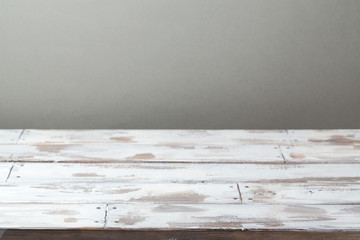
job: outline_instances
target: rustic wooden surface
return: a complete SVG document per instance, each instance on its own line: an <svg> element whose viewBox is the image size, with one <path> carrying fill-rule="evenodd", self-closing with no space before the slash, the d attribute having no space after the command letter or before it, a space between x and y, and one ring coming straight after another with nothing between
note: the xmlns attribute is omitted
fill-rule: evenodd
<svg viewBox="0 0 360 240"><path fill-rule="evenodd" d="M96 230L106 230L125 239L132 231L134 239L145 231L151 233L149 238L191 239L198 234L192 230L209 230L202 233L205 239L215 239L220 235L227 239L277 239L282 236L286 239L345 239L360 239L360 130L159 130L0 130L0 229L9 229L4 234L3 239L19 239L27 234L35 239L45 239L50 232L24 229L72 229L72 231L58 231L59 235L84 237L92 235L85 231L74 231L79 229ZM293 232L293 238L285 238L287 232Z"/></svg>

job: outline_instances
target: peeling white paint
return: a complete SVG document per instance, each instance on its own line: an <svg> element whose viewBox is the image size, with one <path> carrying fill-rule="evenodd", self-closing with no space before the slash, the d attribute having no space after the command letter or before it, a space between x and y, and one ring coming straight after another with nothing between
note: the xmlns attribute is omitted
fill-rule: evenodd
<svg viewBox="0 0 360 240"><path fill-rule="evenodd" d="M299 230L336 231L345 230L360 231L360 130L160 130L0 130L0 229L202 229Z"/></svg>

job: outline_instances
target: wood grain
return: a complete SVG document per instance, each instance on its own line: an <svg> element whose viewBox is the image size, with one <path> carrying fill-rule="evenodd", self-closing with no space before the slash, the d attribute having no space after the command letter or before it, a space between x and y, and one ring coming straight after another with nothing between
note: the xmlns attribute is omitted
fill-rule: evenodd
<svg viewBox="0 0 360 240"><path fill-rule="evenodd" d="M107 206L103 204L35 204L30 202L25 204L0 204L0 228L3 229L78 229L85 228L102 229L104 225L104 214ZM21 197L20 192L18 197Z"/></svg>
<svg viewBox="0 0 360 240"><path fill-rule="evenodd" d="M83 182L102 183L109 181L116 181L120 183L181 183L185 184L190 183L228 183L233 184L237 182L278 183L305 182L315 183L318 181L347 181L358 182L360 178L360 164L299 164L295 165L287 164L281 165L259 164L202 164L172 163L159 163L155 164L151 163L115 164L102 164L50 163L16 163L8 180L9 183L43 182L50 182L61 183L68 182L79 183Z"/></svg>
<svg viewBox="0 0 360 240"><path fill-rule="evenodd" d="M198 145L200 144L214 146L229 145L277 145L282 144L287 145L291 143L285 130L26 130L18 143L25 144L79 144L104 143L108 144L115 143L145 145L143 144L158 145L172 145L181 147L183 145L188 146Z"/></svg>
<svg viewBox="0 0 360 240"><path fill-rule="evenodd" d="M119 204L110 204L108 210L106 228L135 229L201 229L242 229L255 230L276 229L280 230L284 229L303 230L353 230L360 231L360 206L356 205L238 205L218 204L215 206L207 204L198 205L184 204L136 204L130 203L125 205Z"/></svg>
<svg viewBox="0 0 360 240"><path fill-rule="evenodd" d="M91 230L98 234L97 239L141 238L170 239L293 239L360 239L360 130L160 130L22 130L0 130L0 229L14 229L5 232L5 239L57 239L43 229L67 231L56 231L64 239L92 239ZM18 229L39 229L43 231L22 231Z"/></svg>
<svg viewBox="0 0 360 240"><path fill-rule="evenodd" d="M350 129L346 130L342 129L334 129L332 130L288 130L287 132L292 145L319 145L328 146L335 145L346 146L350 146L356 144L360 144L360 129Z"/></svg>
<svg viewBox="0 0 360 240"><path fill-rule="evenodd" d="M149 145L121 144L117 143L107 144L101 144L48 144L26 145L22 144L14 145L0 145L0 152L7 153L7 155L2 156L0 160L5 161L28 162L68 162L79 163L77 162L92 163L121 162L204 162L202 163L213 162L258 163L284 163L278 146L272 145L223 145L218 147L200 144L196 145L184 145L180 146L170 145Z"/></svg>
<svg viewBox="0 0 360 240"><path fill-rule="evenodd" d="M16 163L6 184L0 185L0 189L3 194L1 201L6 202L79 202L105 202L109 203L139 201L179 203L239 203L240 197L237 190L241 191L243 204L360 204L360 180L359 173L360 165L336 165L332 164L304 165L214 164L151 164L147 163L129 164L78 164L32 163ZM18 197L17 192L22 192L22 198Z"/></svg>
<svg viewBox="0 0 360 240"><path fill-rule="evenodd" d="M213 203L240 204L239 194L235 184L164 184L160 182L156 184L134 183L120 183L115 180L95 183L90 180L81 182L75 181L74 182L68 181L53 181L49 180L46 182L38 181L7 184L0 185L0 191L2 195L0 199L0 203L60 203L125 203L129 202L148 203L192 203L194 204ZM21 192L21 198L18 196Z"/></svg>
<svg viewBox="0 0 360 240"><path fill-rule="evenodd" d="M347 204L360 205L360 180L348 179L350 180L328 180L324 181L318 180L303 182L281 183L256 183L252 182L244 183L239 183L242 195L243 203L248 204L310 204L314 205L319 204L338 205Z"/></svg>
<svg viewBox="0 0 360 240"><path fill-rule="evenodd" d="M337 130L288 130L287 132L292 146L281 146L281 150L285 159L288 164L295 163L337 163L341 164L346 163L358 163L360 160L360 130L351 129L347 130L335 129Z"/></svg>
<svg viewBox="0 0 360 240"><path fill-rule="evenodd" d="M354 163L360 163L360 147L355 146L351 145L331 145L331 147L327 146L319 145L302 145L304 146L281 147L282 152L287 164L298 163L303 163L301 164L310 163L324 163L322 164L333 163L345 164Z"/></svg>

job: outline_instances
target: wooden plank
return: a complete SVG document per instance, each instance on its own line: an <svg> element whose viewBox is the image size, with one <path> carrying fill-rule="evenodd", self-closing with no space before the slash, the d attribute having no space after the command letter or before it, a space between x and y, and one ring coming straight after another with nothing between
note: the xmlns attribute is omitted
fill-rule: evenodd
<svg viewBox="0 0 360 240"><path fill-rule="evenodd" d="M202 162L215 162L262 163L284 163L278 146L264 145L238 145L217 147L215 148L202 145L187 147L160 146L146 145L129 145L115 144L80 144L50 145L0 145L0 152L12 154L12 161L37 162L89 162L93 163L114 162Z"/></svg>
<svg viewBox="0 0 360 240"><path fill-rule="evenodd" d="M194 130L42 130L20 131L16 141L7 140L0 144L0 228L97 229L116 230L154 230L159 229L174 230L225 229L273 230L360 231L360 147L358 130L316 131L312 130L296 131Z"/></svg>
<svg viewBox="0 0 360 240"><path fill-rule="evenodd" d="M0 129L0 144L16 144L18 141L23 130L19 129L18 130L14 130Z"/></svg>
<svg viewBox="0 0 360 240"><path fill-rule="evenodd" d="M1 240L76 240L117 240L122 239L141 240L145 239L150 240L188 240L199 239L214 240L218 239L227 240L275 240L305 240L360 240L360 232L344 231L333 232L297 231L252 231L230 230L213 230L209 231L189 230L182 231L168 230L149 230L145 231L121 230L107 231L93 230L7 230Z"/></svg>
<svg viewBox="0 0 360 240"><path fill-rule="evenodd" d="M360 176L359 165L330 165L326 167L318 164L314 169L310 166L274 166L263 167L256 165L218 165L210 164L200 169L195 165L189 167L185 164L155 164L139 164L133 165L103 164L99 166L93 166L93 164L43 164L28 163L24 164L16 164L7 184L0 185L0 190L4 194L0 202L58 202L62 203L73 202L84 202L88 203L99 202L135 202L158 201L164 203L198 203L239 203L239 198L235 182L239 184L244 204L359 204L360 194L359 188L360 182ZM194 177L200 174L202 169L203 175L198 178ZM18 198L18 192L22 192L22 197ZM317 173L320 169L326 173ZM155 178L151 176L160 176L160 178ZM263 175L266 171L267 175Z"/></svg>
<svg viewBox="0 0 360 240"><path fill-rule="evenodd" d="M291 143L298 146L305 145L323 145L327 146L331 145L350 146L356 145L360 144L360 129L334 129L332 130L288 130L288 133Z"/></svg>
<svg viewBox="0 0 360 240"><path fill-rule="evenodd" d="M294 145L349 145L360 144L360 129L334 129L332 130L288 130L288 134L291 142Z"/></svg>
<svg viewBox="0 0 360 240"><path fill-rule="evenodd" d="M164 184L160 183L156 184L145 184L141 183L135 184L130 184L118 183L117 181L102 183L92 183L90 179L80 182L74 182L64 181L64 183L52 182L47 179L42 179L42 181L26 182L22 182L19 184L0 184L0 190L1 194L0 203L55 203L59 204L66 203L124 203L128 202L149 203L192 203L194 204L213 203L241 204L236 184Z"/></svg>
<svg viewBox="0 0 360 240"><path fill-rule="evenodd" d="M360 147L347 145L329 146L313 145L303 146L281 147L282 153L285 159L287 164L296 163L324 163L322 164L335 163L347 164L354 163L360 163Z"/></svg>
<svg viewBox="0 0 360 240"><path fill-rule="evenodd" d="M183 205L177 204L115 204L108 207L106 229L238 229L261 230L280 230L284 229L303 230L347 230L360 231L360 206L346 205L236 205L218 204L215 206L211 204L194 205L188 204Z"/></svg>
<svg viewBox="0 0 360 240"><path fill-rule="evenodd" d="M79 130L26 130L21 140L25 145L0 145L0 161L26 161L93 162L123 162L136 161L159 162L163 161L174 162L205 162L272 163L281 163L284 157L287 163L358 163L360 159L360 130L329 130L325 131L313 130L288 130L289 136L283 131L207 130ZM290 137L293 146L289 144L285 137ZM277 149L279 144L282 149Z"/></svg>
<svg viewBox="0 0 360 240"><path fill-rule="evenodd" d="M114 182L123 183L181 183L185 184L192 183L228 183L233 184L237 182L280 183L324 181L360 181L360 164L306 164L282 165L260 164L187 164L179 163L175 164L161 163L156 164L148 163L120 164L99 164L33 163L17 163L14 167L7 183L22 183L38 181L44 181L60 183L67 182L79 182L90 181L94 183Z"/></svg>
<svg viewBox="0 0 360 240"><path fill-rule="evenodd" d="M6 181L6 180L8 177L13 167L13 163L1 163L0 166L0 183Z"/></svg>
<svg viewBox="0 0 360 240"><path fill-rule="evenodd" d="M5 229L77 229L81 228L100 229L104 226L104 220L106 209L106 205L102 204L34 204L28 203L26 204L0 204L0 228Z"/></svg>
<svg viewBox="0 0 360 240"><path fill-rule="evenodd" d="M245 144L252 145L269 145L290 144L285 130L26 130L20 141L23 144L72 144L107 143L138 144L142 145L145 144L171 146L175 147L190 146L197 144L210 145L241 145Z"/></svg>
<svg viewBox="0 0 360 240"><path fill-rule="evenodd" d="M146 184L142 183L134 184L127 184L115 182L97 183L92 183L91 180L73 183L69 182L62 183L57 182L50 182L45 180L18 184L0 184L0 190L1 194L0 203L25 203L29 202L34 203L124 203L128 202L149 203L163 203L192 204L212 203L235 204L330 204L344 205L347 204L360 205L360 182L354 183L350 182L328 181L321 182L317 181L305 183L256 183L252 182L244 183L238 183L242 198L240 199L237 184L164 184L160 183L156 184Z"/></svg>
<svg viewBox="0 0 360 240"><path fill-rule="evenodd" d="M332 204L343 205L347 204L356 205L360 205L360 180L348 181L341 181L312 181L296 183L250 183L239 183L239 188L242 194L243 204L293 204Z"/></svg>

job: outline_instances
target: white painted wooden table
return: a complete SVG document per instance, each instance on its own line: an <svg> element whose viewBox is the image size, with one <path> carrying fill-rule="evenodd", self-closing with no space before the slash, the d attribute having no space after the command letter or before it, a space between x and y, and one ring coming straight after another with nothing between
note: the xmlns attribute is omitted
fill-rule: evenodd
<svg viewBox="0 0 360 240"><path fill-rule="evenodd" d="M0 130L0 229L97 230L169 230L174 231L203 230L225 230L325 232L346 232L348 239L360 239L360 130L275 130L271 131L255 130Z"/></svg>

